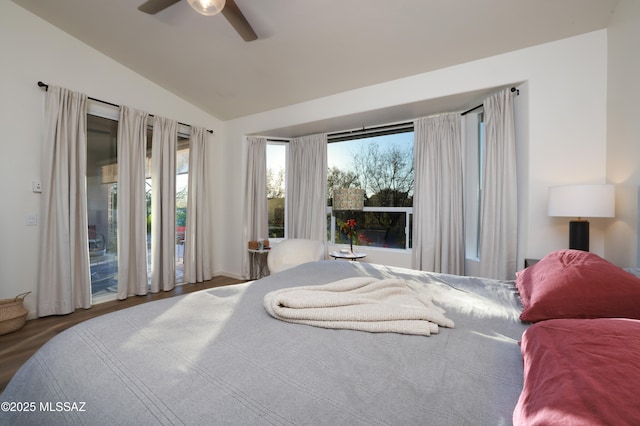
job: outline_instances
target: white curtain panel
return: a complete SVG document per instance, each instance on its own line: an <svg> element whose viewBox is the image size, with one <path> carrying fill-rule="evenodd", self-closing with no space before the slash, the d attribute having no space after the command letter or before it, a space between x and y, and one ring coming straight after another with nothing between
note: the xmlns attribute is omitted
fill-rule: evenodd
<svg viewBox="0 0 640 426"><path fill-rule="evenodd" d="M91 285L88 246L88 233L86 179L86 129L87 99L86 95L50 85L46 94L42 158L42 189L40 261L38 279L37 310L38 316L71 314L76 308L89 308L91 304Z"/></svg>
<svg viewBox="0 0 640 426"><path fill-rule="evenodd" d="M316 134L291 140L289 144L289 172L287 183L289 189L287 193L288 215L288 238L303 238L317 240L326 243L327 237L327 208L326 189L327 167L327 139L326 134Z"/></svg>
<svg viewBox="0 0 640 426"><path fill-rule="evenodd" d="M213 276L213 252L212 209L208 189L211 184L207 160L210 146L207 129L192 126L190 138L188 191L187 220L185 234L184 277L186 282L192 283L210 280Z"/></svg>
<svg viewBox="0 0 640 426"><path fill-rule="evenodd" d="M177 121L155 115L153 128L151 166L152 204L151 215L152 219L151 238L151 292L167 291L173 289L175 285L176 221L176 159L177 137Z"/></svg>
<svg viewBox="0 0 640 426"><path fill-rule="evenodd" d="M508 88L486 99L484 103L485 145L483 172L484 177L481 203L480 254L480 275L484 277L505 280L515 278L517 253L517 187L515 130L513 104L513 95Z"/></svg>
<svg viewBox="0 0 640 426"><path fill-rule="evenodd" d="M456 113L418 119L414 123L414 171L415 175L412 264L414 269L436 272L464 275L465 243L464 237L463 182L463 143L461 135L461 116Z"/></svg>
<svg viewBox="0 0 640 426"><path fill-rule="evenodd" d="M251 137L247 137L247 155L244 209L245 236L244 240L246 248L248 241L260 239L264 238L268 238L268 222L266 168L266 148L267 142L266 138ZM253 256L249 256L248 251L243 250L243 276L250 279L250 270L258 270L258 260ZM253 261L254 265L250 265Z"/></svg>
<svg viewBox="0 0 640 426"><path fill-rule="evenodd" d="M130 295L145 295L148 291L146 211L145 182L145 168L147 135L147 113L121 105L118 132L117 150L118 170L117 192L118 198L117 218L118 248L118 299L125 299Z"/></svg>

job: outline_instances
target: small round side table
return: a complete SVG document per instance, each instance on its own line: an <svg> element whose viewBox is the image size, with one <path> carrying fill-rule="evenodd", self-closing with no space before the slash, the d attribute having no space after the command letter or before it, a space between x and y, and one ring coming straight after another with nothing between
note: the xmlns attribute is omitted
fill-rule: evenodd
<svg viewBox="0 0 640 426"><path fill-rule="evenodd" d="M367 256L365 253L359 252L344 251L340 250L341 251L336 251L329 253L329 257L330 256L335 259L341 259L353 261L358 261L356 260L364 258Z"/></svg>

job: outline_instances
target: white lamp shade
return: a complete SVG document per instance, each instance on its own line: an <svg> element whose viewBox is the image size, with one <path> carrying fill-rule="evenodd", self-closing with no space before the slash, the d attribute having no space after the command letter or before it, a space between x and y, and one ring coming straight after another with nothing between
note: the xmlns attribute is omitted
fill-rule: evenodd
<svg viewBox="0 0 640 426"><path fill-rule="evenodd" d="M364 190L359 188L340 188L335 190L333 198L332 210L340 210L361 211L364 207Z"/></svg>
<svg viewBox="0 0 640 426"><path fill-rule="evenodd" d="M225 5L226 0L188 0L189 5L200 14L208 16L212 16L217 14L221 12Z"/></svg>
<svg viewBox="0 0 640 426"><path fill-rule="evenodd" d="M548 215L551 216L585 218L610 217L615 217L615 186L603 184L601 185L567 185L550 187L548 197Z"/></svg>

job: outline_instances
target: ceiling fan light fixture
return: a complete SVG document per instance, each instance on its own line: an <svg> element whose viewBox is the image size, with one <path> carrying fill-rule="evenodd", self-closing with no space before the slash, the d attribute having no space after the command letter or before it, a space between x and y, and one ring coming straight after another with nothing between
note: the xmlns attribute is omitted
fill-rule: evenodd
<svg viewBox="0 0 640 426"><path fill-rule="evenodd" d="M225 0L187 0L190 6L197 12L203 15L208 16L213 16L221 12L225 5Z"/></svg>

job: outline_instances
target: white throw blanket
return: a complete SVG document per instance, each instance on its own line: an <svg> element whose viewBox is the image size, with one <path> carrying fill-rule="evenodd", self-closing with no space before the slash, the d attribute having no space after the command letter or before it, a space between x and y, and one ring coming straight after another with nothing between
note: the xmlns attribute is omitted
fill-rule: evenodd
<svg viewBox="0 0 640 426"><path fill-rule="evenodd" d="M413 290L401 279L377 279L369 277L353 277L318 286L305 286L282 289L266 294L264 300L265 309L273 317L284 321L326 328L354 330L372 332L388 332L429 336L438 332L438 326L453 328L455 323L444 316L444 310L433 304L430 297Z"/></svg>

